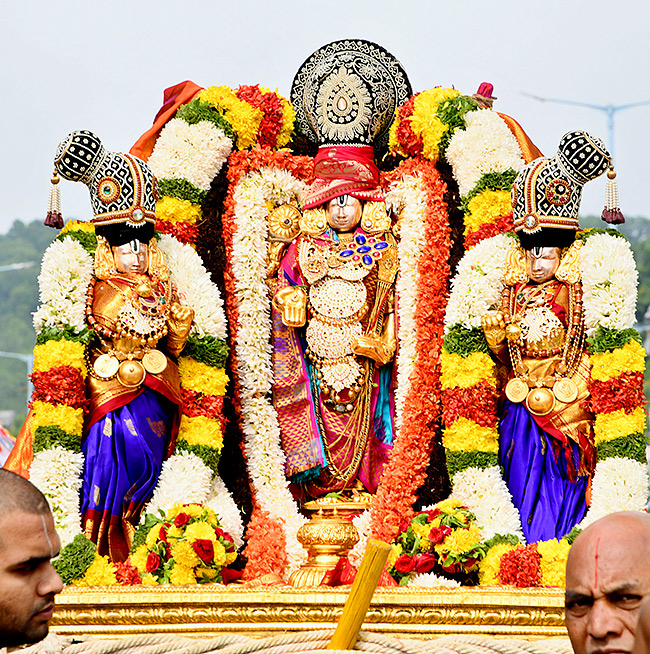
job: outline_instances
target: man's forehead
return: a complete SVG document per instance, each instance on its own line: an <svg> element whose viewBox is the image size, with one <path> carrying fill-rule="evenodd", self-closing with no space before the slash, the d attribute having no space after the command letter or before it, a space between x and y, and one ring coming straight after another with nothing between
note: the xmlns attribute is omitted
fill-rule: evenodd
<svg viewBox="0 0 650 654"><path fill-rule="evenodd" d="M638 530L615 529L608 533L595 532L585 541L577 542L571 552L567 568L566 588L579 589L581 593L591 589L597 589L601 592L608 593L613 589L625 584L633 585L640 590L646 589L650 581L650 565L639 565L639 561L648 561L650 554L649 543L640 538L641 534Z"/></svg>
<svg viewBox="0 0 650 654"><path fill-rule="evenodd" d="M58 551L60 542L54 528L53 519L51 513L33 513L17 510L5 514L0 517L0 556L8 556L11 551L12 559L22 551L22 555L27 558L42 550L44 556L53 554Z"/></svg>

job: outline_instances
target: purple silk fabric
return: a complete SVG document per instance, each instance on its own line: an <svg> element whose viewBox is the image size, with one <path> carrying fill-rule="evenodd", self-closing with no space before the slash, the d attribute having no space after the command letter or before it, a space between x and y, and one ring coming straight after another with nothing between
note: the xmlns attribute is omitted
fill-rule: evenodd
<svg viewBox="0 0 650 654"><path fill-rule="evenodd" d="M107 524L114 515L120 520L128 512L137 521L140 510L152 494L160 473L168 442L174 406L160 394L150 389L146 390L127 405L107 414L91 427L82 445L85 461L81 499L82 518L89 511L103 516ZM98 542L98 546L102 552L108 544ZM99 533L102 540L108 535Z"/></svg>
<svg viewBox="0 0 650 654"><path fill-rule="evenodd" d="M522 403L514 404L506 400L503 417L500 422L499 461L504 470L504 478L512 496L515 507L519 510L524 536L529 543L563 537L581 520L586 511L585 495L588 484L588 476L577 477L574 482L569 481L565 453L561 449L557 458L551 443L553 438L539 427ZM579 451L576 443L569 441L572 457L577 468L579 464Z"/></svg>

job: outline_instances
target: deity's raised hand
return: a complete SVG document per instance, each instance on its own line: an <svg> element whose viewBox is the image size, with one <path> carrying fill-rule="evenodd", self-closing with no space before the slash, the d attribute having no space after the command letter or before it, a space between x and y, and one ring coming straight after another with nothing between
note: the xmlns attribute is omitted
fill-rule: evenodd
<svg viewBox="0 0 650 654"><path fill-rule="evenodd" d="M273 305L280 313L283 324L288 327L300 327L306 324L307 316L306 308L307 302L307 295L303 287L296 286L283 288L275 295L272 301Z"/></svg>
<svg viewBox="0 0 650 654"><path fill-rule="evenodd" d="M481 321L482 328L489 346L491 349L500 347L504 343L506 336L506 324L504 314L500 311L491 310L482 316Z"/></svg>

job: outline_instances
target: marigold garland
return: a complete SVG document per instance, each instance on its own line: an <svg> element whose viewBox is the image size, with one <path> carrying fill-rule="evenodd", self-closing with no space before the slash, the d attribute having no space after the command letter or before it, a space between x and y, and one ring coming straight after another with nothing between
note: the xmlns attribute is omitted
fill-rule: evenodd
<svg viewBox="0 0 650 654"><path fill-rule="evenodd" d="M246 555L249 560L243 577L248 578L271 571L281 574L286 573L287 565L296 566L304 557L295 540L295 532L302 522L294 502L288 493L279 443L279 431L273 407L265 397L254 398L243 389L266 384L272 374L265 359L259 363L265 368L262 376L249 379L244 375L248 365L240 364L238 345L242 326L239 319L238 279L234 269L241 264L241 258L246 252L238 247L242 237L237 230L241 228L252 229L252 217L262 230L259 222L268 210L263 198L251 199L255 206L248 207L255 214L250 218L238 215L236 197L240 192L239 187L247 181L254 184L252 175L262 175L262 171L278 181L282 178L287 185L294 185L297 180L310 183L313 175L313 160L307 157L295 157L286 151L273 151L266 148L254 147L248 152L235 152L230 156L228 172L229 188L222 217L226 262L224 277L226 288L226 307L229 320L232 348L231 363L234 371L240 371L235 377L233 403L238 414L242 416L245 439L245 451L251 476L254 501L253 515L248 527ZM246 283L258 289L264 288L265 270L253 265L255 278ZM265 458L253 445L260 437L264 442ZM281 197L289 199L287 193L278 188L273 202L278 202ZM251 311L264 311L263 302L251 306ZM267 317L268 331L266 342L270 339L270 324ZM265 537L267 530L272 530L273 538ZM245 417L241 407L242 400L246 406ZM262 335L250 334L257 339ZM259 200L263 206L256 205Z"/></svg>
<svg viewBox="0 0 650 654"><path fill-rule="evenodd" d="M193 391L205 393L211 395L224 395L226 386L228 379L224 369L212 367L188 357L182 357L179 361L179 373L182 386Z"/></svg>
<svg viewBox="0 0 650 654"><path fill-rule="evenodd" d="M427 256L421 255L418 268L419 278L417 289L413 289L417 295L415 315L416 348L419 353L410 377L410 391L404 402L401 427L394 441L393 450L384 470L371 510L371 527L373 537L390 542L397 532L403 519L412 515L417 491L424 481L435 431L432 427L441 413L440 356L443 337L443 318L447 302L447 286L449 275L450 229L447 211L443 198L445 187L434 165L423 159L405 161L385 178L387 182L398 182L403 175L419 178L426 201L424 216L425 248Z"/></svg>
<svg viewBox="0 0 650 654"><path fill-rule="evenodd" d="M43 344L36 345L34 349L34 357L33 370L36 372L44 372L62 365L70 366L80 370L83 377L85 377L87 373L85 361L85 348L84 344L78 341L62 340L50 340Z"/></svg>

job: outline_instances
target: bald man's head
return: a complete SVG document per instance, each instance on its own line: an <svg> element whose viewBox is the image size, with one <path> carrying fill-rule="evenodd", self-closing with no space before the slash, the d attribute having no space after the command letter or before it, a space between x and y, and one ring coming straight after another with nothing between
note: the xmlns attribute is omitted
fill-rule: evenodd
<svg viewBox="0 0 650 654"><path fill-rule="evenodd" d="M567 564L566 589L566 626L576 654L598 654L602 652L631 652L639 609L644 596L650 592L650 515L640 512L623 512L608 515L589 526L577 537L569 553Z"/></svg>
<svg viewBox="0 0 650 654"><path fill-rule="evenodd" d="M49 513L50 509L47 500L41 491L37 488L29 481L14 473L0 468L0 520L4 515L18 510L25 513L36 514Z"/></svg>

